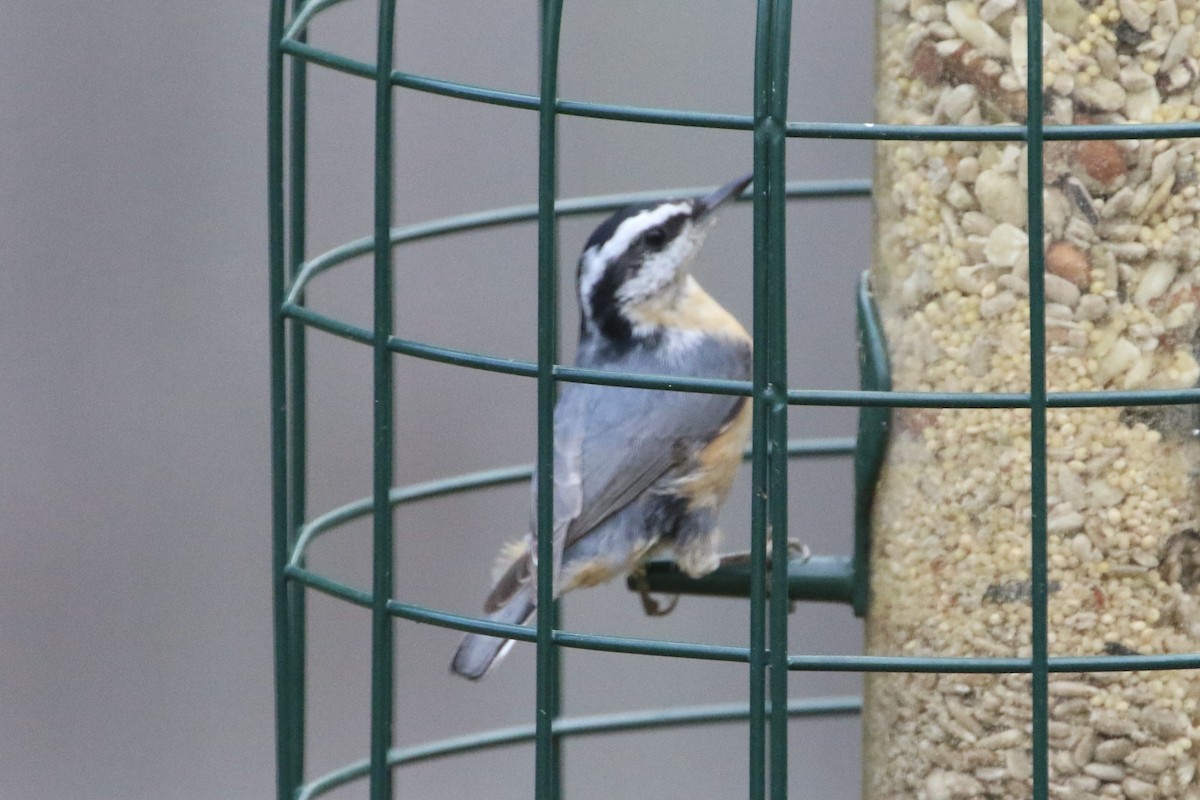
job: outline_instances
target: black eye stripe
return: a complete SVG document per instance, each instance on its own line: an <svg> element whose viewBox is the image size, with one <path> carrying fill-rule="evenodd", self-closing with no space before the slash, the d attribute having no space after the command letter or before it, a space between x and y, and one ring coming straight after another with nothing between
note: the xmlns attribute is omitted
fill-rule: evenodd
<svg viewBox="0 0 1200 800"><path fill-rule="evenodd" d="M676 238L690 218L687 213L680 213L671 217L660 224L647 229L640 237L640 241L647 249L656 251L661 249Z"/></svg>
<svg viewBox="0 0 1200 800"><path fill-rule="evenodd" d="M655 250L660 249L666 244L667 236L665 229L661 226L654 226L643 233L642 238L645 245L650 248Z"/></svg>
<svg viewBox="0 0 1200 800"><path fill-rule="evenodd" d="M629 322L620 312L616 296L620 286L627 277L628 265L624 263L618 263L610 266L595 284L592 290L590 299L590 315L597 326L606 337L615 340L628 339L632 332Z"/></svg>

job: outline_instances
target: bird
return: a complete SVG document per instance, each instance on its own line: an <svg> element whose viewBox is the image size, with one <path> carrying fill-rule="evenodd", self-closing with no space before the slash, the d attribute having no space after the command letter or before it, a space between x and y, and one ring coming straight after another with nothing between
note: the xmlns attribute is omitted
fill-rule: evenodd
<svg viewBox="0 0 1200 800"><path fill-rule="evenodd" d="M609 386L566 382L555 406L553 428L553 596L637 572L649 557L669 551L684 574L700 578L720 565L717 517L738 471L751 428L751 405L745 396ZM576 281L580 326L575 365L586 369L699 378L750 380L752 369L752 341L744 326L701 287L689 270L720 207L746 190L753 177L747 174L704 196L630 205L613 213L589 236L577 264ZM533 616L537 601L537 557L536 524L523 539L506 546L497 562L495 580L483 606L489 620L520 625ZM512 639L469 632L458 646L449 669L471 680L481 679L512 645ZM644 590L642 599L648 613L659 611Z"/></svg>

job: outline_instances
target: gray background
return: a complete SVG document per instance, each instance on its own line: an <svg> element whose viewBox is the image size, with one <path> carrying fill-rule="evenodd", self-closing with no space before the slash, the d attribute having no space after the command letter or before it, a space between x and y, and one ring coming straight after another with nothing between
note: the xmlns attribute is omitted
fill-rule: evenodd
<svg viewBox="0 0 1200 800"><path fill-rule="evenodd" d="M267 369L265 91L267 2L169 3L121 0L100 4L9 3L0 15L0 631L0 796L18 798L262 798L273 794ZM560 89L565 97L741 113L751 110L754 8L749 2L568 3ZM535 228L524 225L405 247L397 252L397 325L402 336L525 359L535 354ZM536 187L536 119L532 113L399 93L396 224L533 201ZM400 359L396 480L409 482L530 460L535 442L532 383ZM791 373L797 387L854 388L853 284L869 255L870 215L865 200L793 205L789 213ZM560 123L562 196L716 184L750 169L752 136L566 118ZM406 508L397 514L400 598L463 612L477 611L497 547L524 529L528 490L516 487ZM571 798L744 796L746 730L725 726L569 742L566 783ZM532 93L537 83L535 3L401 4L396 61L404 70ZM403 744L532 720L532 656L521 647L485 682L472 686L445 673L454 633L399 622L398 741ZM363 235L371 228L371 87L356 79L312 71L311 253ZM312 337L312 509L323 510L369 493L370 352L344 342ZM865 120L871 117L872 4L826 1L796 7L790 101L793 120ZM316 596L312 602L310 767L314 773L363 756L367 740L367 617ZM572 652L567 655L566 709L576 714L745 699L745 670L735 666ZM645 620L633 596L617 584L569 598L564 620L578 630L741 644L747 639L744 601L685 599L672 617ZM531 792L532 749L514 748L413 767L397 774L399 797L524 798ZM850 798L857 794L858 721L795 723L791 738L793 797ZM792 466L792 533L822 552L849 552L851 467L844 459ZM696 267L700 280L744 321L750 322L750 213L745 205L726 213ZM862 629L844 607L802 606L791 618L793 652L859 652ZM871 151L865 143L791 142L789 178L868 177ZM359 323L369 319L369 263L360 260L319 279L312 305ZM314 29L314 42L369 60L375 4L358 0L329 11ZM312 563L354 585L369 586L365 525L356 525L317 544ZM569 280L578 248L598 217L562 224L564 358L570 356L575 318ZM791 416L794 436L849 435L854 415L846 410L797 410ZM794 697L857 693L858 676L793 675ZM744 474L723 518L732 548L744 544L749 515ZM364 797L362 784L336 796Z"/></svg>

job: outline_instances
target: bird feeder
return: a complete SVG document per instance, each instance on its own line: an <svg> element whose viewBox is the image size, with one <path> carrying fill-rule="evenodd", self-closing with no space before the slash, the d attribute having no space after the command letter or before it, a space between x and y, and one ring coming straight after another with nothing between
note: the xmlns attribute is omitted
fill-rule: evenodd
<svg viewBox="0 0 1200 800"><path fill-rule="evenodd" d="M1200 542L1195 474L1200 460L1194 401L1200 272L1195 121L1200 118L1200 44L1193 1L1045 0L1042 8L1012 0L887 0L879 5L877 119L884 124L946 126L945 142L893 141L878 145L876 254L870 282L888 343L893 385L898 392L945 393L940 402L898 409L873 511L868 648L870 654L984 659L1009 672L877 673L867 677L865 798L1025 797L1044 758L1051 797L1196 798L1200 683L1194 670L1162 671L1174 655L1200 650Z"/></svg>

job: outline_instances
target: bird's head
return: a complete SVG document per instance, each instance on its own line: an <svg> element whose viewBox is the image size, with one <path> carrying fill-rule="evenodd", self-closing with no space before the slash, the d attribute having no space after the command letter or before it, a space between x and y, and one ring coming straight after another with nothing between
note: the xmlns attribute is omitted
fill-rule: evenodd
<svg viewBox="0 0 1200 800"><path fill-rule="evenodd" d="M586 243L578 265L577 282L583 336L599 335L615 341L625 341L644 331L652 330L664 311L674 306L688 277L688 267L701 246L708 228L715 219L714 211L727 201L739 195L749 185L752 176L744 176L703 197L634 205L618 210L598 227Z"/></svg>

